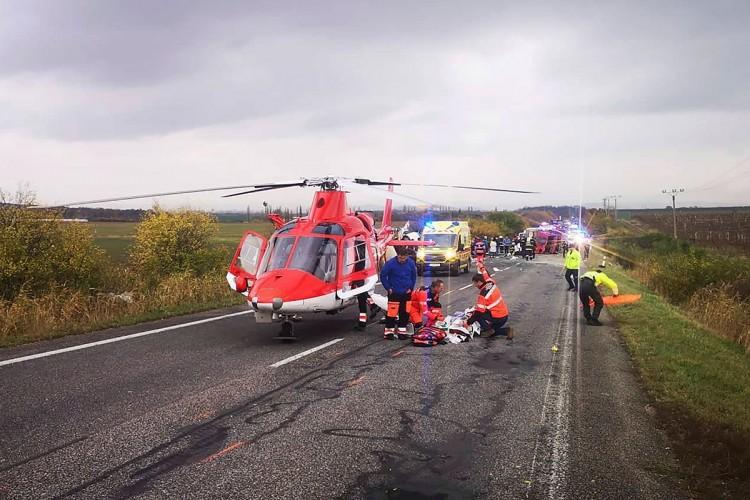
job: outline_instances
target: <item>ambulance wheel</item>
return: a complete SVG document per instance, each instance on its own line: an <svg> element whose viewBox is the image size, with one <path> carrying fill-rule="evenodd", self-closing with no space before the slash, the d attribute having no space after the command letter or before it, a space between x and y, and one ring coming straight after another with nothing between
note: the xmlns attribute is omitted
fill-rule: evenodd
<svg viewBox="0 0 750 500"><path fill-rule="evenodd" d="M467 261L465 266L462 272L465 273L463 274L469 273L470 269L470 263L471 262Z"/></svg>
<svg viewBox="0 0 750 500"><path fill-rule="evenodd" d="M456 276L459 274L460 270L460 265L458 262L455 266L451 265L449 267L449 275L452 276Z"/></svg>

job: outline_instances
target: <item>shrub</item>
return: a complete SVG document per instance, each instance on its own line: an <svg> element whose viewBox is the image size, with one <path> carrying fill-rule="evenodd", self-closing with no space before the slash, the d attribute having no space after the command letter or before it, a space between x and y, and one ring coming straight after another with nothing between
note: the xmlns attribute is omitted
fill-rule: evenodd
<svg viewBox="0 0 750 500"><path fill-rule="evenodd" d="M473 237L482 236L488 236L492 237L500 235L499 229L497 225L490 222L479 219L470 219L469 223L472 235Z"/></svg>
<svg viewBox="0 0 750 500"><path fill-rule="evenodd" d="M224 252L213 245L211 240L218 232L218 225L214 217L206 213L190 210L168 211L155 207L153 211L138 225L133 245L129 257L132 267L143 280L153 284L167 276L179 273L192 273L200 277L224 265Z"/></svg>
<svg viewBox="0 0 750 500"><path fill-rule="evenodd" d="M506 211L500 211L498 212L493 212L488 215L488 219L497 225L498 227L499 234L504 235L512 235L517 234L524 230L525 224L522 218L517 213Z"/></svg>
<svg viewBox="0 0 750 500"><path fill-rule="evenodd" d="M0 299L12 300L20 294L35 296L43 294L52 288L63 286L69 288L81 290L99 286L106 282L108 263L104 251L94 245L92 232L86 223L64 222L56 211L32 208L33 194L19 193L13 198L0 190Z"/></svg>

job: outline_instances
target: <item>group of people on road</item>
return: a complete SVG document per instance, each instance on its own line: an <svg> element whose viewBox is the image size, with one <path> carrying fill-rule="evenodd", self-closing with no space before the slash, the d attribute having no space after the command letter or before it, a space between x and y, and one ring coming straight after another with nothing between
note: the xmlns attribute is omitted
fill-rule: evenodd
<svg viewBox="0 0 750 500"><path fill-rule="evenodd" d="M386 262L380 273L380 280L387 293L387 307L385 319L384 338L389 340L410 338L407 327L412 323L416 331L423 326L430 326L444 318L440 301L440 296L444 289L444 281L434 279L429 286L417 287L417 270L415 261L405 247L398 247L396 256ZM468 326L479 321L482 331L490 330L495 335L506 335L509 340L513 339L513 329L505 326L509 317L509 311L499 287L485 267L483 260L486 250L484 243L479 241L474 244L477 272L472 278L472 284L478 291L475 307L467 320ZM611 289L616 297L619 293L617 284L604 273L604 263L578 277L583 259L578 245L571 245L563 252L565 277L569 290L578 293L587 325L600 326L599 318L604 302L598 287L603 285ZM366 324L367 316L360 304L360 325Z"/></svg>
<svg viewBox="0 0 750 500"><path fill-rule="evenodd" d="M492 257L512 255L514 248L514 242L509 236L502 236L492 237L482 236L474 239L471 250L472 252L472 257L476 257L478 247L484 250L483 255Z"/></svg>
<svg viewBox="0 0 750 500"><path fill-rule="evenodd" d="M430 326L444 318L439 300L445 284L442 280L433 280L429 286L416 288L417 271L415 262L403 248L398 247L397 256L387 261L380 272L380 280L387 293L387 307L385 321L384 338L388 340L398 339L403 340L410 338L407 328L409 322L413 324L415 332L423 326ZM479 321L482 330L490 330L496 335L506 335L509 340L513 339L513 329L504 328L509 316L509 311L499 288L485 268L481 259L477 258L477 272L472 278L472 284L479 291L473 313L467 319L467 326Z"/></svg>

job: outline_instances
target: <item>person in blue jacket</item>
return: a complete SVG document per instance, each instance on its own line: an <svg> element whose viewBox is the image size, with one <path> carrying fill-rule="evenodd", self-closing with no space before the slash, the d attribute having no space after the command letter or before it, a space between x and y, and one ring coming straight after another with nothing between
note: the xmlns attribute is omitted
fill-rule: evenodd
<svg viewBox="0 0 750 500"><path fill-rule="evenodd" d="M406 327L409 320L409 309L412 292L416 286L417 272L415 261L409 258L407 250L403 247L397 247L397 256L388 260L381 270L380 277L381 283L388 294L388 306L384 334L384 339L391 340L395 338L395 327L398 323L398 338L402 340L408 339Z"/></svg>

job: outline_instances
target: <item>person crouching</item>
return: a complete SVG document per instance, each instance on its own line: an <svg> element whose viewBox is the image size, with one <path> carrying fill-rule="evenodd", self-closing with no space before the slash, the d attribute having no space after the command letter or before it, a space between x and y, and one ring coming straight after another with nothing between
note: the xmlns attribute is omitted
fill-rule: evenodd
<svg viewBox="0 0 750 500"><path fill-rule="evenodd" d="M414 327L415 332L424 325L431 326L434 322L442 319L442 309L438 299L444 288L444 282L438 279L431 282L429 287L421 287L413 292L411 296L411 301L410 320Z"/></svg>
<svg viewBox="0 0 750 500"><path fill-rule="evenodd" d="M474 312L468 319L466 323L470 325L477 321L486 328L491 328L494 332L493 336L503 334L503 327L507 322L509 315L508 309L500 290L494 281L485 272L475 274L472 278L472 283L479 291ZM507 329L507 336L508 340L513 340L513 333L512 329Z"/></svg>

